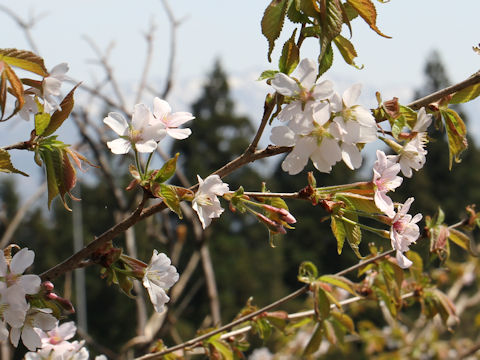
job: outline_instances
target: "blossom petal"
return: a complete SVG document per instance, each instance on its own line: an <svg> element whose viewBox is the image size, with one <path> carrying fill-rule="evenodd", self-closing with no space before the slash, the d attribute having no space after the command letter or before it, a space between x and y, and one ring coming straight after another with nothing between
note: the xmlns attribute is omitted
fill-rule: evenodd
<svg viewBox="0 0 480 360"><path fill-rule="evenodd" d="M138 152L143 153L152 153L157 147L157 142L154 140L148 140L146 141L140 141L136 143L135 142L135 147Z"/></svg>
<svg viewBox="0 0 480 360"><path fill-rule="evenodd" d="M121 114L114 112L110 112L107 117L104 118L103 122L107 125L116 133L121 136L124 136L126 133L128 128L128 124L126 120Z"/></svg>
<svg viewBox="0 0 480 360"><path fill-rule="evenodd" d="M358 83L353 85L344 92L342 98L344 104L346 108L349 108L355 105L361 93L362 85Z"/></svg>
<svg viewBox="0 0 480 360"><path fill-rule="evenodd" d="M334 91L333 88L333 84L330 80L326 80L316 84L312 94L315 99L318 100L322 100L327 98L333 95ZM315 71L315 75L316 77L316 73Z"/></svg>
<svg viewBox="0 0 480 360"><path fill-rule="evenodd" d="M33 264L34 259L35 255L34 251L30 250L27 249L27 248L23 248L15 254L12 259L10 265L10 269L12 273L17 274L23 274L24 271Z"/></svg>
<svg viewBox="0 0 480 360"><path fill-rule="evenodd" d="M306 58L301 60L296 69L293 75L299 80L303 87L309 90L312 88L315 83L317 75L317 66L315 62L310 59Z"/></svg>
<svg viewBox="0 0 480 360"><path fill-rule="evenodd" d="M21 337L23 343L30 351L34 351L42 346L42 343L40 338L33 328L25 326L22 331Z"/></svg>
<svg viewBox="0 0 480 360"><path fill-rule="evenodd" d="M39 276L31 274L27 274L29 275L24 275L19 278L18 280L18 284L22 286L22 287L25 291L26 294L37 294L40 288L41 280Z"/></svg>
<svg viewBox="0 0 480 360"><path fill-rule="evenodd" d="M295 134L291 129L286 126L280 126L272 128L271 133L270 140L274 144L280 146L294 146L295 144Z"/></svg>
<svg viewBox="0 0 480 360"><path fill-rule="evenodd" d="M157 119L162 120L171 113L172 110L170 106L167 101L164 100L157 97L155 97L153 102L154 106L154 115Z"/></svg>
<svg viewBox="0 0 480 360"><path fill-rule="evenodd" d="M358 168L361 166L362 162L362 158L360 150L355 145L346 143L343 143L341 147L342 151L342 158L344 162L349 168L353 170Z"/></svg>
<svg viewBox="0 0 480 360"><path fill-rule="evenodd" d="M414 263L406 257L401 251L397 251L396 254L396 259L399 266L404 269L409 267Z"/></svg>
<svg viewBox="0 0 480 360"><path fill-rule="evenodd" d="M171 127L178 127L187 122L192 120L196 118L190 113L188 112L177 112L172 114L171 114L168 119L168 126Z"/></svg>
<svg viewBox="0 0 480 360"><path fill-rule="evenodd" d="M129 152L131 148L131 144L129 140L124 139L120 138L121 139L116 139L112 141L107 142L107 145L110 150L115 154L125 154Z"/></svg>
<svg viewBox="0 0 480 360"><path fill-rule="evenodd" d="M3 251L0 251L0 276L5 277L7 273L8 269L8 267Z"/></svg>
<svg viewBox="0 0 480 360"><path fill-rule="evenodd" d="M282 73L277 73L273 79L272 78L271 84L275 89L277 92L283 95L288 96L292 96L298 93L299 91L299 87L296 81L288 76Z"/></svg>
<svg viewBox="0 0 480 360"><path fill-rule="evenodd" d="M136 104L134 108L134 111L132 117L132 125L135 130L141 130L148 126L151 120L152 115L150 111L146 105L142 104Z"/></svg>
<svg viewBox="0 0 480 360"><path fill-rule="evenodd" d="M166 130L166 134L167 134L173 138L180 140L186 139L187 138L191 135L192 131L189 129L175 129L169 128Z"/></svg>

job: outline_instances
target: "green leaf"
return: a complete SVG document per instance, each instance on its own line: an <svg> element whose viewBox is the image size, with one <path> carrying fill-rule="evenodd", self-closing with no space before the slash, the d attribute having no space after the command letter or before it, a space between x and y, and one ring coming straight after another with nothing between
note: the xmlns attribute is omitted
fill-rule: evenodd
<svg viewBox="0 0 480 360"><path fill-rule="evenodd" d="M322 63L323 59L327 54L328 49L331 48L331 43L333 39L339 35L342 29L343 21L343 17L342 10L340 4L338 0L325 0L320 2L321 8L320 7L321 14L320 25L322 29L320 35L321 52L319 56L319 63Z"/></svg>
<svg viewBox="0 0 480 360"><path fill-rule="evenodd" d="M399 139L399 135L403 130L406 126L406 121L405 117L401 116L400 116L393 120L392 130L392 134L395 139Z"/></svg>
<svg viewBox="0 0 480 360"><path fill-rule="evenodd" d="M463 121L458 114L453 109L440 110L442 115L445 121L446 130L448 138L449 150L449 169L451 170L454 159L457 163L461 161L460 156L468 147L467 136L467 132L466 127Z"/></svg>
<svg viewBox="0 0 480 360"><path fill-rule="evenodd" d="M335 330L332 323L329 321L324 321L324 326L325 336L328 341L333 345L336 346L339 341Z"/></svg>
<svg viewBox="0 0 480 360"><path fill-rule="evenodd" d="M286 14L289 1L287 0L272 0L266 9L262 18L261 23L262 34L267 38L269 45L268 55L268 59L271 63L271 54L274 48L275 41L279 36L281 32Z"/></svg>
<svg viewBox="0 0 480 360"><path fill-rule="evenodd" d="M341 288L345 290L351 294L355 296L357 296L357 294L355 290L354 285L350 280L344 277L335 275L324 275L317 279L318 280Z"/></svg>
<svg viewBox="0 0 480 360"><path fill-rule="evenodd" d="M337 241L337 250L338 254L341 254L345 240L346 236L346 232L345 227L343 221L342 221L335 216L331 216L331 228L334 235Z"/></svg>
<svg viewBox="0 0 480 360"><path fill-rule="evenodd" d="M50 122L51 117L49 113L40 112L34 115L35 122L35 131L36 135L41 136L44 132Z"/></svg>
<svg viewBox="0 0 480 360"><path fill-rule="evenodd" d="M308 26L301 29L301 33L303 37L319 37L321 33L321 27L318 25L314 25L312 26Z"/></svg>
<svg viewBox="0 0 480 360"><path fill-rule="evenodd" d="M331 44L329 44L324 55L319 56L319 76L320 76L324 73L332 66L333 62L334 55L333 54L333 50Z"/></svg>
<svg viewBox="0 0 480 360"><path fill-rule="evenodd" d="M295 29L290 39L286 41L283 47L281 56L279 60L279 70L283 73L288 75L293 72L293 71L297 66L299 62L299 49L296 43L295 38L297 29Z"/></svg>
<svg viewBox="0 0 480 360"><path fill-rule="evenodd" d="M317 324L314 331L312 336L309 341L303 353L304 357L312 354L316 352L318 349L321 343L323 336L323 322L321 323L317 323Z"/></svg>
<svg viewBox="0 0 480 360"><path fill-rule="evenodd" d="M12 66L18 67L23 69L37 74L43 77L48 76L48 72L44 64L43 59L32 52L24 50L19 50L10 48L8 49L0 49L0 60Z"/></svg>
<svg viewBox="0 0 480 360"><path fill-rule="evenodd" d="M162 184L155 183L152 189L152 193L156 196L161 198L169 208L171 210L177 214L180 219L184 218L181 209L180 204L180 200L178 196L174 186L168 185L161 183Z"/></svg>
<svg viewBox="0 0 480 360"><path fill-rule="evenodd" d="M226 341L218 339L213 340L209 341L209 344L214 347L216 351L217 351L222 355L222 359L225 360L234 360L234 356L233 351L230 346Z"/></svg>
<svg viewBox="0 0 480 360"><path fill-rule="evenodd" d="M474 99L480 95L480 84L475 84L455 93L449 102L451 104L456 104L468 102Z"/></svg>
<svg viewBox="0 0 480 360"><path fill-rule="evenodd" d="M312 262L308 261L303 261L300 266L299 269L297 279L301 282L309 284L313 282L317 279L318 275L318 271L317 268Z"/></svg>
<svg viewBox="0 0 480 360"><path fill-rule="evenodd" d="M294 0L296 1L291 1L290 5L288 8L287 12L287 16L291 22L301 24L305 24L310 22L309 17L304 14L300 11L300 1L298 0Z"/></svg>
<svg viewBox="0 0 480 360"><path fill-rule="evenodd" d="M346 193L341 193L340 199L344 199L348 201L352 206L355 210L367 213L378 213L378 208L377 208L373 199L371 196L366 196L358 194L345 192Z"/></svg>
<svg viewBox="0 0 480 360"><path fill-rule="evenodd" d="M378 34L386 38L392 38L384 34L379 30L376 24L376 19L377 15L375 7L373 3L369 0L347 0L347 3L352 6L371 28L373 30Z"/></svg>
<svg viewBox="0 0 480 360"><path fill-rule="evenodd" d="M355 333L355 326L353 321L351 317L344 313L337 311L331 311L331 316L340 323L351 333Z"/></svg>
<svg viewBox="0 0 480 360"><path fill-rule="evenodd" d="M449 228L448 238L453 242L467 251L472 255L476 257L480 256L479 255L476 250L474 245L472 243L472 239L466 234L454 228Z"/></svg>
<svg viewBox="0 0 480 360"><path fill-rule="evenodd" d="M52 114L50 122L44 132L42 136L48 136L54 133L63 123L68 117L73 109L74 104L74 100L73 96L75 91L80 84L79 83L67 94L60 104L61 110L57 110Z"/></svg>
<svg viewBox="0 0 480 360"><path fill-rule="evenodd" d="M162 167L155 175L153 181L157 182L158 183L162 183L166 181L172 177L175 173L176 169L176 164L180 153L176 153L174 158L172 158L165 162L165 163Z"/></svg>
<svg viewBox="0 0 480 360"><path fill-rule="evenodd" d="M339 33L333 40L339 51L346 63L353 66L358 69L363 69L363 65L359 67L360 66L356 65L354 59L358 56L356 51L352 43L347 39L341 35Z"/></svg>
<svg viewBox="0 0 480 360"><path fill-rule="evenodd" d="M279 71L275 70L265 70L267 71L263 71L259 78L257 80L259 81L273 79L278 72L279 74Z"/></svg>
<svg viewBox="0 0 480 360"><path fill-rule="evenodd" d="M329 317L330 311L330 302L326 294L325 290L317 283L316 282L314 289L314 302L315 312L319 320L324 320Z"/></svg>
<svg viewBox="0 0 480 360"><path fill-rule="evenodd" d="M0 149L0 172L11 173L15 173L23 175L28 177L29 175L15 168L11 162L10 158L10 154L6 150L2 149Z"/></svg>

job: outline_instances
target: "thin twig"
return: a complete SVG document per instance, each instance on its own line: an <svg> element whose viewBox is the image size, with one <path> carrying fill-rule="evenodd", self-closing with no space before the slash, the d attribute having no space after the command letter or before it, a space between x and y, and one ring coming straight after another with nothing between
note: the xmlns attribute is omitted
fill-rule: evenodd
<svg viewBox="0 0 480 360"><path fill-rule="evenodd" d="M6 229L0 241L0 249L5 248L9 243L12 237L28 210L30 210L33 204L44 194L47 188L47 184L45 181L38 189L18 210Z"/></svg>
<svg viewBox="0 0 480 360"><path fill-rule="evenodd" d="M149 31L145 35L146 42L147 44L147 48L144 65L136 97L135 104L140 102L144 91L146 86L148 75L150 68L152 59L153 51L153 45L154 35L156 28L155 24L152 19Z"/></svg>

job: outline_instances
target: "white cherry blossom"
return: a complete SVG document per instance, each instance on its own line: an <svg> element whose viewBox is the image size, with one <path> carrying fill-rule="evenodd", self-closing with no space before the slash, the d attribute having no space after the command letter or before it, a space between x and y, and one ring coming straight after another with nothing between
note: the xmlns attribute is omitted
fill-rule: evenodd
<svg viewBox="0 0 480 360"><path fill-rule="evenodd" d="M374 200L377 207L389 217L392 218L395 216L394 205L390 197L385 194L388 192L394 190L401 185L403 178L397 175L400 171L400 165L394 161L395 156L387 156L382 150L377 150L376 154L377 156L377 160L374 165L373 170L373 178L372 182L374 187Z"/></svg>
<svg viewBox="0 0 480 360"><path fill-rule="evenodd" d="M24 298L26 294L36 294L39 290L41 281L39 276L31 274L26 275L22 275L25 270L33 264L35 253L27 248L23 248L13 256L9 264L8 264L2 251L0 251L0 276L4 281L0 283L0 289L5 288L9 288L15 285L19 286L16 292L18 295L18 301L22 301L21 298Z"/></svg>
<svg viewBox="0 0 480 360"><path fill-rule="evenodd" d="M29 309L25 318L25 322L22 327L13 327L10 331L10 339L12 344L17 348L20 337L21 337L23 343L30 351L34 351L42 346L42 342L40 337L34 328L39 328L43 330L51 330L57 324L57 319L49 313L53 311L50 309L42 309L32 308Z"/></svg>
<svg viewBox="0 0 480 360"><path fill-rule="evenodd" d="M426 157L427 151L424 147L427 141L426 137L426 133L422 132L417 134L403 146L398 155L395 156L395 160L400 164L401 170L404 176L410 178L413 174L412 169L417 171L421 169L424 165L426 161Z"/></svg>
<svg viewBox="0 0 480 360"><path fill-rule="evenodd" d="M69 68L67 63L61 63L52 68L48 76L43 79L42 84L42 93L44 100L44 111L48 113L54 110L61 110L61 108L57 101L56 97L61 95L60 91L62 83L66 78L66 73L68 72Z"/></svg>
<svg viewBox="0 0 480 360"><path fill-rule="evenodd" d="M374 118L371 112L361 106L356 104L361 91L361 84L355 84L345 91L341 98L336 92L330 100L331 110L335 115L333 121L336 126L334 128L334 136L339 140L342 153L342 158L346 165L352 170L360 167L362 162L361 152L357 144L367 144L377 139L377 126Z"/></svg>
<svg viewBox="0 0 480 360"><path fill-rule="evenodd" d="M154 111L153 113L154 117L152 120L152 125L160 124L160 134L162 137L166 135L165 134L180 140L185 139L191 134L191 130L187 128L183 129L177 128L186 122L191 120L195 118L191 113L187 112L178 112L172 113L171 107L166 101L156 97L154 99Z"/></svg>
<svg viewBox="0 0 480 360"><path fill-rule="evenodd" d="M332 134L334 125L329 122L330 114L329 105L325 103L315 111L313 119L313 127L311 132L305 135L297 134L287 126L273 127L270 139L274 144L281 146L293 146L292 150L287 156L282 163L282 169L292 175L299 174L307 164L309 157L317 169L322 172L330 172L334 164L342 159L342 151L337 141Z"/></svg>
<svg viewBox="0 0 480 360"><path fill-rule="evenodd" d="M192 207L197 213L203 228L204 229L211 223L212 219L220 217L224 210L221 206L217 196L223 196L229 189L228 184L223 182L218 175L211 175L203 180L198 174L197 177L199 186L192 202Z"/></svg>
<svg viewBox="0 0 480 360"><path fill-rule="evenodd" d="M107 145L114 154L127 154L133 145L137 151L143 153L151 153L157 148L157 142L161 140L165 135L161 130L161 124L152 124L152 120L153 116L149 109L143 104L135 105L131 124L129 124L121 114L114 112L109 113L107 117L103 120L105 124L109 126L112 130L120 136L120 138L112 141L107 142Z"/></svg>
<svg viewBox="0 0 480 360"><path fill-rule="evenodd" d="M412 196L404 204L400 206L392 220L392 224L390 232L390 236L392 248L396 250L396 258L400 267L407 268L413 264L403 253L409 250L409 246L417 240L420 234L418 225L417 224L422 218L422 214L416 214L413 218L408 212L414 199Z"/></svg>
<svg viewBox="0 0 480 360"><path fill-rule="evenodd" d="M422 107L418 112L417 116L417 120L413 128L412 127L412 132L418 132L416 133L425 132L430 125L432 121L432 115L426 113L426 111L424 107Z"/></svg>
<svg viewBox="0 0 480 360"><path fill-rule="evenodd" d="M169 298L166 291L178 281L179 275L175 267L171 265L170 259L163 253L159 254L157 250L154 250L151 260L145 270L145 273L143 279L143 285L147 290L152 303L156 312L162 312L164 308L164 304L168 302Z"/></svg>
<svg viewBox="0 0 480 360"><path fill-rule="evenodd" d="M281 73L276 74L271 83L277 92L285 96L293 98L293 100L282 109L278 116L279 121L288 121L287 126L297 134L308 134L313 128L313 120L314 114L319 106L322 106L321 100L325 100L333 94L333 84L328 80L320 82L317 78L317 66L315 62L309 59L303 59L299 64L291 77Z"/></svg>

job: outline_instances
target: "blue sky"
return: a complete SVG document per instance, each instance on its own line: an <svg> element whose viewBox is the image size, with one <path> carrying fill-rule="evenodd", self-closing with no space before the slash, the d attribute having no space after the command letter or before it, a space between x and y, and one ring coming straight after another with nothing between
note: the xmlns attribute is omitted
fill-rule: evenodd
<svg viewBox="0 0 480 360"><path fill-rule="evenodd" d="M365 85L362 100L367 105L375 105L374 92L379 90L386 99L396 95L405 103L411 100L412 89L423 84L423 69L427 56L434 50L439 50L453 82L461 81L480 68L480 57L472 51L472 46L480 42L478 19L480 12L480 1L422 0L392 0L384 5L374 0L378 13L377 26L393 39L386 39L376 35L360 18L353 21L353 41L359 55L356 63L365 65L364 70L358 70L345 64L338 53L332 70L327 76L337 84L337 90L342 91L352 83L361 82ZM87 84L104 77L100 67L94 63L96 56L84 38L91 37L102 50L115 41L110 58L116 75L121 84L131 88L140 76L145 57L146 44L143 36L152 22L157 26L151 76L159 90L163 85L161 80L165 78L169 53L170 31L168 20L160 0L127 1L109 0L86 0L76 1L54 0L45 1L31 0L14 1L0 0L0 4L8 7L25 19L32 15L44 15L33 30L32 35L49 69L62 61L70 64L70 76ZM197 97L204 75L210 71L215 58L219 57L231 78L231 84L240 110L255 119L260 117L262 110L262 100L269 88L255 81L262 70L275 69L282 42L272 56L274 64L269 64L266 57L267 41L261 34L260 23L263 12L269 1L255 0L236 1L230 0L170 0L170 5L177 19L182 19L177 34L176 88L172 96L175 110L184 110ZM0 32L3 36L0 48L28 48L24 34L11 18L0 11ZM305 43L301 56L314 58L319 54L316 42L310 41ZM480 106L478 100L467 108L471 116L480 113ZM473 119L471 132L480 139L480 121ZM21 164L31 163L31 154L15 154ZM13 126L19 135L26 134L20 127L32 125L18 123ZM282 34L283 41L291 34L291 28L287 27ZM0 139L3 144L7 139Z"/></svg>
<svg viewBox="0 0 480 360"><path fill-rule="evenodd" d="M348 77L380 86L390 83L398 83L415 85L421 83L422 69L425 59L434 48L439 50L454 81L459 81L480 68L480 57L472 52L471 47L480 41L480 35L478 31L479 1L423 0L392 0L384 5L376 1L379 28L394 39L385 39L378 36L362 21L357 19L353 23L353 40L359 54L358 63L366 65L363 71L359 71L337 61L334 71ZM16 2L4 0L0 2L26 18L30 13L46 15L35 28L33 36L49 67L64 61L70 64L72 77L88 80L98 67L90 62L96 57L82 36L89 36L103 49L113 40L116 44L111 57L117 76L122 80L131 80L139 77L144 58L145 42L142 35L153 21L157 25L156 44L152 77L164 77L169 48L169 30L167 18L159 0L127 1L103 0L88 0L76 1L52 0L41 2L34 0L24 0ZM209 70L215 57L221 57L228 72L234 73L252 69L259 70L275 67L266 61L266 41L260 33L260 19L268 1L254 0L239 1L225 0L169 0L176 17L184 20L178 30L178 48L177 75L182 78L203 75ZM8 17L0 13L0 30L3 35L2 47L27 47L22 31ZM312 57L317 53L317 46L312 41L301 56ZM278 57L278 51L274 56L274 63Z"/></svg>

